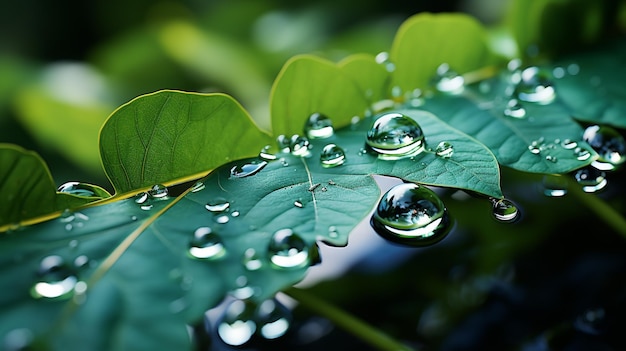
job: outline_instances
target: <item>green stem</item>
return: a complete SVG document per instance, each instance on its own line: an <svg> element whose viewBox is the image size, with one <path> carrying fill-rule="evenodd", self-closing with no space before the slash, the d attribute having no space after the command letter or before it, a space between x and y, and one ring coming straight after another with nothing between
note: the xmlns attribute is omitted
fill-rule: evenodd
<svg viewBox="0 0 626 351"><path fill-rule="evenodd" d="M614 229L619 234L626 238L626 219L621 214L600 198L593 194L584 192L581 188L579 184L572 180L568 179L569 184L568 191L606 223Z"/></svg>
<svg viewBox="0 0 626 351"><path fill-rule="evenodd" d="M311 310L327 318L336 325L344 329L373 346L381 350L388 351L394 350L412 351L415 350L395 340L388 335L333 305L311 294L304 290L291 287L283 292L287 294L298 301L302 305Z"/></svg>

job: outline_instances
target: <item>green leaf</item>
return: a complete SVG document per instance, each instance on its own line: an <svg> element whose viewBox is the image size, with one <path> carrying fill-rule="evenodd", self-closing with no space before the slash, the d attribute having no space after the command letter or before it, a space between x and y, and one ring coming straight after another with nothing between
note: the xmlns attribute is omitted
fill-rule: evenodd
<svg viewBox="0 0 626 351"><path fill-rule="evenodd" d="M485 30L475 18L462 14L440 14L420 13L406 20L399 29L394 40L390 53L390 60L396 67L392 75L392 87L400 87L402 91L412 91L417 88L424 89L429 87L439 65L446 62L451 69L459 73L464 73L475 70L495 62L493 55L488 47Z"/></svg>
<svg viewBox="0 0 626 351"><path fill-rule="evenodd" d="M568 108L564 106L558 97L553 101L547 104L519 101L526 114L520 118L505 115L505 111L511 99L518 100L505 91L514 88L507 73L502 73L499 77L485 81L481 84L466 87L463 93L459 95L436 94L426 99L423 108L434 113L445 122L475 138L484 144L494 153L500 164L522 171L538 173L566 173L589 164L598 156L594 150L582 140L582 127L572 119ZM574 148L570 149L562 145L567 139L576 142L579 149Z"/></svg>
<svg viewBox="0 0 626 351"><path fill-rule="evenodd" d="M571 109L573 117L579 120L594 123L611 125L617 127L626 128L626 89L623 83L626 79L626 73L623 68L623 63L626 58L626 43L622 40L613 42L588 53L580 53L557 61L552 67L557 76L553 78L557 92L563 103Z"/></svg>
<svg viewBox="0 0 626 351"><path fill-rule="evenodd" d="M25 150L18 146L7 144L0 144L0 203L4 205L0 206L0 228L10 225L17 226L22 222L63 210L76 207L98 199L100 197L80 197L56 192L55 184L46 165L37 153Z"/></svg>
<svg viewBox="0 0 626 351"><path fill-rule="evenodd" d="M158 184L191 177L196 178L227 161L253 155L270 141L269 136L257 128L245 110L232 98L224 94L200 94L166 90L138 97L114 111L102 128L100 136L100 151L105 170L115 189L117 194L128 192Z"/></svg>
<svg viewBox="0 0 626 351"><path fill-rule="evenodd" d="M300 55L292 58L283 66L274 83L270 99L270 104L272 120L272 130L275 135L285 134L287 135L303 133L304 122L312 113L320 113L332 118L337 127L349 124L353 116L361 116L369 105L366 97L357 83L353 81L347 73L343 72L341 68L329 61L310 55Z"/></svg>
<svg viewBox="0 0 626 351"><path fill-rule="evenodd" d="M373 56L364 54L357 54L346 57L342 60L338 64L342 72L349 76L359 87L360 91L364 92L370 104L380 100L386 99L389 95L388 89L390 82L390 73L386 68L384 63L382 64L378 63Z"/></svg>

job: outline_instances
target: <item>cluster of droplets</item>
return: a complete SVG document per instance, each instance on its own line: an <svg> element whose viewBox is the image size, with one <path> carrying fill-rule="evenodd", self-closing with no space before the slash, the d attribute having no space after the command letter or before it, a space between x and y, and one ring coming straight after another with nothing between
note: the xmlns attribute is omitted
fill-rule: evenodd
<svg viewBox="0 0 626 351"><path fill-rule="evenodd" d="M529 144L528 149L530 153L539 157L543 157L547 161L553 163L558 162L558 159L554 153L562 152L560 150L570 150L573 157L580 161L588 160L591 156L591 153L585 148L578 146L578 143L569 139L560 140L559 138L552 141L547 141L543 136L538 139L534 140Z"/></svg>
<svg viewBox="0 0 626 351"><path fill-rule="evenodd" d="M145 192L142 192L136 195L134 199L135 203L139 205L141 209L147 211L152 209L156 201L164 200L168 198L168 189L165 185L157 184L152 187L152 188Z"/></svg>

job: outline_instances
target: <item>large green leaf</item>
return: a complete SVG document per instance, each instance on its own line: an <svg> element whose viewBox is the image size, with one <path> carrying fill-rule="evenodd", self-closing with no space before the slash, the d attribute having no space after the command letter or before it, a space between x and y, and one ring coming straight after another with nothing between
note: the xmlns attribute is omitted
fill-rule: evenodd
<svg viewBox="0 0 626 351"><path fill-rule="evenodd" d="M352 79L356 83L367 98L370 104L388 98L390 94L388 87L390 83L390 73L384 62L378 63L375 58L369 55L359 54L346 57L338 64L342 71Z"/></svg>
<svg viewBox="0 0 626 351"><path fill-rule="evenodd" d="M155 93L141 96L120 107L111 115L102 128L100 136L100 148L103 165L108 176L118 194L154 185L192 176L198 177L202 174L228 161L256 154L270 140L268 135L258 129L247 113L234 99L224 94L203 94L174 91L160 91Z"/></svg>
<svg viewBox="0 0 626 351"><path fill-rule="evenodd" d="M34 152L25 150L18 146L6 144L0 144L0 205L0 228L10 225L17 226L23 221L36 219L38 217L61 211L68 208L72 208L99 199L90 197L75 196L64 193L57 193L55 185L47 167L39 155Z"/></svg>

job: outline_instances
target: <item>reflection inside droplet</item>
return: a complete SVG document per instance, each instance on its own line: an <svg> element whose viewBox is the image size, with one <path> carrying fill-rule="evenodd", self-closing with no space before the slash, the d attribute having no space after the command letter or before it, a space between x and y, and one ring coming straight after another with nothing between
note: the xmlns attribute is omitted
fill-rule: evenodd
<svg viewBox="0 0 626 351"><path fill-rule="evenodd" d="M410 117L399 113L385 113L378 116L368 132L366 141L369 147L383 157L389 159L404 157L414 156L424 150L424 135L422 129L416 121Z"/></svg>

